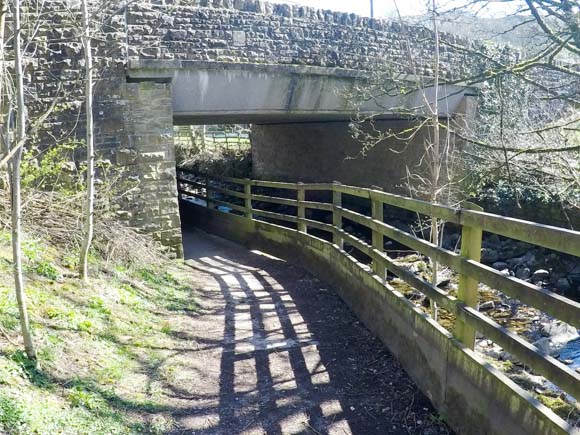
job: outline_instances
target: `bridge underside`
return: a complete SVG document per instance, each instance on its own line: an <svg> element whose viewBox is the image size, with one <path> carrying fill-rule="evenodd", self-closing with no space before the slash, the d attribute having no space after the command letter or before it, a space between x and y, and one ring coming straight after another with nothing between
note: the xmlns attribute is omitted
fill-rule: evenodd
<svg viewBox="0 0 580 435"><path fill-rule="evenodd" d="M426 169L420 162L425 151L423 144L430 140L430 128L421 128L410 143L400 141L393 137L384 140L375 146L369 146L364 149L360 141L354 138L348 122L337 122L313 122L294 124L292 123L252 125L252 169L254 178L281 181L321 182L338 181L346 184L366 187L377 186L392 193L407 194L409 189L405 185L409 173L423 173ZM383 131L389 130L404 136L404 131L414 127L412 122L401 120L383 120L375 123L375 127Z"/></svg>
<svg viewBox="0 0 580 435"><path fill-rule="evenodd" d="M174 122L179 125L234 123L260 124L335 121L350 121L357 110L363 113L381 113L379 119L401 119L401 111L411 111L425 106L423 94L417 92L401 97L383 97L360 105L353 102L354 89L364 84L365 76L359 71L333 68L287 65L243 64L216 62L186 61L141 61L130 62L128 73L129 81L151 81L171 83ZM464 110L465 87L450 85L440 89L440 98L444 99L445 104L440 104L439 116L443 118L452 117ZM433 88L423 90L429 101L433 101Z"/></svg>

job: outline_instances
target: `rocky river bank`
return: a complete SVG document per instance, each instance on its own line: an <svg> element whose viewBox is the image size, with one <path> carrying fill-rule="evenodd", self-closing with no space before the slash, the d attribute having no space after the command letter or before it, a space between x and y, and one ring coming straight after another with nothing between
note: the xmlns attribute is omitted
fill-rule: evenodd
<svg viewBox="0 0 580 435"><path fill-rule="evenodd" d="M564 254L551 251L547 249L508 239L503 239L496 235L493 235L483 239L483 247L481 255L481 262L490 265L508 275L531 282L537 285L576 300L580 300L580 259Z"/></svg>
<svg viewBox="0 0 580 435"><path fill-rule="evenodd" d="M580 373L580 336L576 328L552 318L539 310L523 304L484 284L479 284L480 300L477 308L493 319L499 324L517 333L533 344L543 353L554 357ZM580 292L580 263L577 259L523 243L493 236L483 239L482 262L491 266L508 276L513 276L566 296L577 299ZM563 418L580 427L580 403L505 351L501 347L485 337L478 335L475 349L494 366L502 371L517 384L529 392ZM425 257L415 254L398 256L397 262L428 281L431 275L431 266ZM429 312L429 302L424 295L397 278L392 278L389 283L425 311ZM439 273L439 287L456 296L458 286L458 275L449 269L441 269ZM440 310L438 321L449 330L453 330L455 319L450 313ZM444 248L455 249L459 238L450 233L444 241Z"/></svg>

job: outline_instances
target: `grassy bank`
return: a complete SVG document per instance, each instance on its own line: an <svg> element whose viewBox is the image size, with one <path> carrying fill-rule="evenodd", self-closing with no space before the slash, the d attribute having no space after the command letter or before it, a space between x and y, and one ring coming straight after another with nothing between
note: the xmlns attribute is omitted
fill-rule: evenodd
<svg viewBox="0 0 580 435"><path fill-rule="evenodd" d="M4 231L0 236L0 394L0 433L29 434L80 434L159 433L169 431L173 426L171 415L176 412L176 405L172 403L164 381L174 375L176 368L166 359L188 346L185 331L188 322L198 309L186 268L178 262L170 262L161 266L135 265L131 267L116 265L102 266L94 257L91 262L95 277L88 286L73 277L76 255L66 255L39 239L27 239L24 246L26 261L26 287L33 330L39 356L40 370L25 358L19 336L18 312L12 285L10 238Z"/></svg>

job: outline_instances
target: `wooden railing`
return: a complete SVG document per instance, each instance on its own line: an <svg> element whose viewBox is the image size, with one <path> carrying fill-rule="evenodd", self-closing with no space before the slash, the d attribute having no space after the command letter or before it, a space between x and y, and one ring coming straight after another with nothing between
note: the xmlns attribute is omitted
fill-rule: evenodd
<svg viewBox="0 0 580 435"><path fill-rule="evenodd" d="M525 304L536 308L575 327L580 329L580 304L567 298L520 279L506 275L479 262L483 231L499 235L580 257L580 232L501 216L465 208L453 208L384 192L379 190L349 186L338 183L313 184L277 182L221 177L202 176L178 169L178 191L182 197L198 198L208 207L221 209L252 219L267 220L291 226L300 232L308 234L314 229L325 232L341 250L346 243L372 259L372 270L386 282L386 271L390 272L456 316L454 336L473 350L476 330L489 338L523 363L574 397L580 400L580 375L555 358L543 354L533 345L517 334L507 329L477 310L478 295L478 283L483 283ZM397 228L382 220L384 204L408 210L460 226L462 230L460 253L452 252ZM455 270L460 276L457 298L416 275L389 257L383 249L384 236ZM346 208L343 204L344 195L371 200L371 216ZM344 230L343 218L368 228L372 233L371 244ZM332 213L332 224L306 218L307 208ZM295 207L295 213L282 213L264 210L256 207L260 202ZM329 202L306 201L307 191L328 192ZM276 191L279 196L266 195L265 190Z"/></svg>

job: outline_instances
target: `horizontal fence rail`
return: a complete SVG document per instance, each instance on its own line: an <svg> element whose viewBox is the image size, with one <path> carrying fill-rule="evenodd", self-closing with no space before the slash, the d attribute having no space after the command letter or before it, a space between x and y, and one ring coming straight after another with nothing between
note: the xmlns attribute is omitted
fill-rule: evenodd
<svg viewBox="0 0 580 435"><path fill-rule="evenodd" d="M335 245L342 248L346 243L371 259L373 271L385 282L387 270L456 317L455 337L470 348L474 348L475 330L496 343L523 363L580 401L580 374L551 356L543 355L534 345L477 310L478 293L477 284L482 283L570 325L580 329L580 303L574 301L528 282L504 274L479 262L482 231L491 233L580 257L580 232L491 214L481 211L435 204L373 189L349 186L338 183L292 183L210 176L178 169L178 191L181 196L194 198L206 206L236 213L248 218L269 220L277 224L294 226L296 230L308 234L312 229L325 232ZM384 221L382 217L383 205L390 205L462 227L461 253L452 252L397 228ZM400 265L383 251L384 236L451 268L460 275L458 296L454 297ZM343 206L343 194L369 200L372 207L371 217ZM371 243L345 231L343 223L344 218L368 229L372 235ZM306 210L318 210L332 214L330 223L307 218ZM328 192L329 202L308 201L306 192ZM292 213L264 210L258 206L266 203L293 208Z"/></svg>

